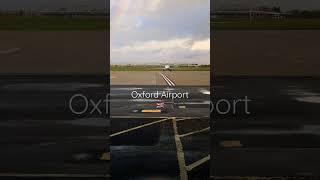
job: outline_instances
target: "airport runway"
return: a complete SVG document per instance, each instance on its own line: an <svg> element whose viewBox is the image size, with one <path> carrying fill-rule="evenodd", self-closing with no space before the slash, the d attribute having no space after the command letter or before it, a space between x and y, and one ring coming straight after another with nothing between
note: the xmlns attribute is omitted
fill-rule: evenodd
<svg viewBox="0 0 320 180"><path fill-rule="evenodd" d="M108 31L1 31L0 36L0 57L1 61L0 72L3 74L103 74L105 75L109 65L108 59L109 55Z"/></svg>
<svg viewBox="0 0 320 180"><path fill-rule="evenodd" d="M20 177L29 177L30 179L57 178L77 178L106 179L110 178L109 163L110 158L109 147L109 139L110 121L96 112L92 114L87 112L81 115L77 115L71 112L69 106L69 101L72 96L79 93L84 95L89 99L95 100L106 96L107 88L107 79L103 76L37 76L1 76L0 91L0 111L1 115L0 128L0 179L6 178L13 179ZM79 110L85 107L84 101L76 100L74 108ZM94 107L90 104L87 108L91 110Z"/></svg>
<svg viewBox="0 0 320 180"><path fill-rule="evenodd" d="M210 81L209 72L159 72L147 71L143 72L111 72L111 116L131 116L135 117L137 116L144 117L148 116L165 117L200 117L209 116L210 94ZM148 110L156 112L145 113L143 112ZM196 78L203 79L197 81Z"/></svg>
<svg viewBox="0 0 320 180"><path fill-rule="evenodd" d="M195 72L174 72L131 72L115 72L111 73L111 123L112 131L111 136L112 144L111 148L112 160L112 179L167 179L209 179L209 130L210 99L209 84L209 72L202 72L198 74ZM162 93L183 94L188 93L188 98L185 96L181 98L162 97ZM141 94L141 97L135 98L137 94ZM200 80L196 80L197 76ZM156 93L160 94L156 97ZM150 97L146 94L151 94Z"/></svg>
<svg viewBox="0 0 320 180"><path fill-rule="evenodd" d="M320 160L319 156L320 150L320 125L319 121L320 99L320 78L306 77L216 77L214 81L214 99L215 108L219 108L221 112L214 111L213 118L211 136L211 154L213 158L211 160L211 176L220 177L241 177L260 177L271 176L286 179L283 177L298 176L319 176L320 168ZM250 100L248 103L248 111L251 114L246 114L244 102L236 104L236 112L233 114L233 107L232 103L236 100L245 99L246 95ZM229 109L226 102L230 102L231 106L230 112L226 114L221 114ZM225 101L217 106L218 102L222 100Z"/></svg>
<svg viewBox="0 0 320 180"><path fill-rule="evenodd" d="M212 50L211 63L214 68L214 72L215 76L299 76L319 76L320 74L319 68L320 64L319 60L320 56L318 52L319 47L318 43L320 40L320 30L236 30L220 30L218 31L212 31Z"/></svg>
<svg viewBox="0 0 320 180"><path fill-rule="evenodd" d="M176 71L166 71L165 72L161 71L111 71L110 77L112 86L117 85L124 85L128 86L133 85L141 85L160 86L169 85L166 80L162 77L164 75L169 79L175 83L175 86L210 86L210 71Z"/></svg>

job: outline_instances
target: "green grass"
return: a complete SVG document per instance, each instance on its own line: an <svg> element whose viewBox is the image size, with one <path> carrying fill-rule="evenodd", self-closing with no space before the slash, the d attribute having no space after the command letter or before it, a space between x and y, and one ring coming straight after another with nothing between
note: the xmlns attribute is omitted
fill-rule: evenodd
<svg viewBox="0 0 320 180"><path fill-rule="evenodd" d="M37 16L33 17L25 16L0 16L0 30L7 30L24 31L31 30L29 31L38 30L48 31L55 30L53 31L80 30L109 30L109 21L107 17L95 18L70 18L66 17L44 16ZM213 30L320 30L320 18L290 18L284 19L279 21L270 19L259 19L252 23L251 24L248 18L223 18L213 19L212 17L210 25Z"/></svg>
<svg viewBox="0 0 320 180"><path fill-rule="evenodd" d="M107 18L78 18L56 17L42 17L36 16L38 17L18 16L0 16L0 30L13 30L20 31L18 30L24 31L31 30L44 30L42 31L50 30L59 31L59 30L63 31L70 30L107 30L109 27L109 22Z"/></svg>
<svg viewBox="0 0 320 180"><path fill-rule="evenodd" d="M260 19L253 22L251 22L247 19L211 19L211 28L215 30L320 30L320 18L310 19L301 19L303 18L297 19L298 18L294 19L285 19L281 20L265 19Z"/></svg>
<svg viewBox="0 0 320 180"><path fill-rule="evenodd" d="M162 66L128 66L117 66L113 65L112 67L111 65L111 71L162 71ZM210 71L210 66L206 66L192 67L186 67L179 66L175 67L172 67L173 71Z"/></svg>

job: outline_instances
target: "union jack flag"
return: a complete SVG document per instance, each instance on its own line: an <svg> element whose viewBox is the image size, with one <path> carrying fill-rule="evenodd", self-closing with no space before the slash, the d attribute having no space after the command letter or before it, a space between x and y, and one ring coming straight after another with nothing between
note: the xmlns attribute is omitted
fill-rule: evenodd
<svg viewBox="0 0 320 180"><path fill-rule="evenodd" d="M164 108L165 107L165 103L163 102L159 102L157 103L156 104L156 108Z"/></svg>

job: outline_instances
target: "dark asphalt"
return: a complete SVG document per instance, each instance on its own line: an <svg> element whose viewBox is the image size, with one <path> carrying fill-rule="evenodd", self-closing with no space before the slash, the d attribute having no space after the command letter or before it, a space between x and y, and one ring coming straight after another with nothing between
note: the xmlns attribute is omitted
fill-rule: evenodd
<svg viewBox="0 0 320 180"><path fill-rule="evenodd" d="M318 119L320 90L319 79L315 78L247 77L216 77L214 81L214 102L224 99L230 102L247 97L250 101L247 106L250 114L246 114L244 104L238 103L236 113L219 114L215 111L211 127L211 176L221 177L230 176L319 176L320 168L320 140L319 136L320 126ZM108 90L104 78L93 77L51 76L2 76L0 83L0 111L1 115L0 130L0 177L12 177L21 175L36 176L93 177L107 179L110 175L110 161L101 159L103 154L109 151L109 140L110 121L101 114L87 112L81 115L74 115L68 106L70 98L75 94L82 94L96 102L100 99L104 99ZM120 134L111 137L112 141L112 176L116 179L146 179L154 178L171 179L178 179L181 172L178 161L175 134L172 117L176 118L177 130L183 149L186 166L209 155L209 140L208 131L180 137L186 133L199 131L209 126L209 118L202 115L209 112L207 101L208 95L201 93L205 87L175 87L175 90L182 91L189 90L192 98L187 101L158 100L168 105L165 112L148 114L131 111L144 108L154 108L156 101L128 101L128 94L131 90L120 89L110 92L116 92L116 96L111 96L112 107L111 135L166 118L165 121ZM189 179L208 179L209 164L205 162L199 166L187 172ZM83 100L77 99L74 108L83 109L84 105ZM220 103L219 110L226 110L226 103ZM159 87L138 87L144 89L155 90ZM89 104L88 108L92 111L93 105ZM100 109L105 109L104 105L100 104ZM166 86L159 89L165 90Z"/></svg>
<svg viewBox="0 0 320 180"><path fill-rule="evenodd" d="M221 114L214 110L211 132L211 154L213 157L211 160L211 176L217 177L230 176L279 176L283 177L288 176L319 176L320 168L320 127L319 118L320 106L319 102L320 94L320 79L307 77L293 77L289 78L275 77L271 78L263 77L216 77L214 81L214 90L213 102L216 104L223 99L231 103L235 100L247 97L251 100L248 104L248 110L250 114L245 113L245 103L240 103L236 105L236 113L230 112L226 114ZM222 103L218 106L223 113L228 109L228 103Z"/></svg>
<svg viewBox="0 0 320 180"><path fill-rule="evenodd" d="M177 151L172 121L168 119L168 121L144 128L111 138L112 142L111 150L112 156L112 179L180 179L180 173L177 155ZM185 164L189 165L209 155L209 131L205 132L180 138L181 139L185 160ZM204 119L190 119L183 121L177 123L177 128L180 135L184 134L188 132L193 132L205 128L209 126L209 119L202 118ZM135 127L139 124L144 124L151 121L155 121L160 119L155 119L151 120L147 118L145 119L139 118L121 119L112 119L112 127L118 127L122 124L126 124L123 126ZM209 163L207 162L188 172L189 179L207 179L209 176ZM122 130L112 128L112 132L115 133ZM194 123L197 123L195 127Z"/></svg>
<svg viewBox="0 0 320 180"><path fill-rule="evenodd" d="M202 117L206 116L207 118L210 114L210 94L209 94L210 87L180 86L173 87L161 86L111 86L111 116L115 117L119 116L148 117ZM160 93L164 92L179 93L189 93L188 98L173 99L163 98L143 98L132 98L131 93L135 91L141 93L145 91L149 93L159 92ZM146 109L157 109L155 104L160 102L164 102L165 107L161 113L141 113L140 109L141 110Z"/></svg>
<svg viewBox="0 0 320 180"><path fill-rule="evenodd" d="M183 168L209 156L209 107L210 93L202 93L210 87L183 87L149 86L140 86L136 87L130 86L112 86L111 91L111 137L112 144L111 148L112 160L111 170L113 179L134 179L138 180L149 179L161 179L168 180L181 178L181 172L178 155L177 151L183 152L184 164ZM166 91L175 92L189 92L189 99L176 99L174 100L166 98L157 98L134 100L131 96L131 91L146 92ZM200 180L209 178L209 161L206 161L186 172L189 179ZM162 102L166 105L161 113L144 113L140 110L151 109L157 109L156 103ZM181 151L176 145L178 141L181 143ZM207 129L207 131L197 133L197 131ZM175 122L177 126L176 132L174 126ZM195 134L186 134L191 132ZM131 129L137 127L139 129ZM176 136L180 140L176 140ZM123 132L119 134L116 133Z"/></svg>
<svg viewBox="0 0 320 180"><path fill-rule="evenodd" d="M105 153L109 152L109 133L110 121L96 112L90 115L89 110L81 115L73 114L69 107L69 100L75 94L82 94L89 99L97 100L104 97L107 93L107 78L99 76L36 76L38 75L26 76L19 75L15 76L1 76L0 85L0 112L1 116L0 127L0 179L6 178L29 177L30 179L57 178L81 178L106 179L110 176L109 165L109 161L101 156ZM83 100L76 99L74 108L84 109L85 107ZM93 108L93 105L88 105L88 109Z"/></svg>

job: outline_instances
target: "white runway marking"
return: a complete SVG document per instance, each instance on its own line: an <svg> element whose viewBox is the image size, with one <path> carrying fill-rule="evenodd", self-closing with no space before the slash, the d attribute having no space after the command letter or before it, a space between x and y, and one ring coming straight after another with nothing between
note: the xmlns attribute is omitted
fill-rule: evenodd
<svg viewBox="0 0 320 180"><path fill-rule="evenodd" d="M181 139L182 138L188 136L193 135L204 132L209 132L210 128L211 127L209 127L199 130L187 133L179 135Z"/></svg>
<svg viewBox="0 0 320 180"><path fill-rule="evenodd" d="M297 96L305 96L303 97L310 96L317 96L320 94L312 92L305 89L291 89L293 90L288 90L288 95Z"/></svg>
<svg viewBox="0 0 320 180"><path fill-rule="evenodd" d="M5 50L0 50L0 54L9 54L17 52L21 50L20 48L13 48Z"/></svg>
<svg viewBox="0 0 320 180"><path fill-rule="evenodd" d="M207 156L191 164L186 167L187 171L190 171L204 163L210 160L210 155Z"/></svg>
<svg viewBox="0 0 320 180"><path fill-rule="evenodd" d="M186 167L184 152L181 140L180 138L187 136L192 135L203 132L205 132L210 130L210 127L184 134L180 135L178 134L177 123L179 121L189 120L187 119L189 118L182 119L184 118L176 120L177 119L172 119L173 124L174 134L176 144L178 163L179 161L180 176L180 180L188 180L188 172L193 170L193 169L210 160L210 155L207 156L187 166Z"/></svg>
<svg viewBox="0 0 320 180"><path fill-rule="evenodd" d="M176 89L170 88L166 88L163 90L168 91L174 91Z"/></svg>
<svg viewBox="0 0 320 180"><path fill-rule="evenodd" d="M200 92L205 95L210 95L210 91L202 89L201 88Z"/></svg>
<svg viewBox="0 0 320 180"><path fill-rule="evenodd" d="M164 122L170 120L168 119L163 119L149 123L139 126L138 126L131 128L127 129L123 131L118 132L110 135L110 137L114 137L119 135L127 133L131 131L137 130L142 128L156 124Z"/></svg>
<svg viewBox="0 0 320 180"><path fill-rule="evenodd" d="M175 86L175 83L171 80L165 75L161 73L160 74L162 77L166 82L169 86Z"/></svg>
<svg viewBox="0 0 320 180"><path fill-rule="evenodd" d="M294 98L296 101L310 103L320 103L320 94L304 89L301 89L295 88L291 90L288 90L287 94L293 96L295 96L295 98Z"/></svg>
<svg viewBox="0 0 320 180"><path fill-rule="evenodd" d="M177 156L180 172L180 180L188 180L187 170L186 168L185 157L181 140L178 133L177 124L175 119L172 119L173 124L174 136L177 152Z"/></svg>
<svg viewBox="0 0 320 180"><path fill-rule="evenodd" d="M179 135L178 131L177 122L188 120L197 119L202 120L202 118L208 118L208 116L204 116L206 117L179 117L181 118L175 117L166 117L162 119L149 123L139 126L134 127L126 130L115 133L110 135L110 137L112 137L127 133L131 131L137 130L142 128L156 124L161 123L168 121L172 121L173 129L174 134L173 134L175 142L176 147L176 151L179 168L180 180L188 180L188 172L193 170L195 168L210 160L210 154L205 157L187 166L186 164L184 151L181 139L181 137L192 135L203 132L209 131L210 127L184 134L180 135ZM123 118L133 118L133 116L114 116L113 119L114 117ZM138 118L147 119L154 118L159 119L159 117L136 117Z"/></svg>
<svg viewBox="0 0 320 180"><path fill-rule="evenodd" d="M202 120L209 120L205 118L210 118L207 116L203 116L205 117L184 117L186 118L181 117L181 119L176 119L176 122L184 121L189 120L197 120L195 119Z"/></svg>
<svg viewBox="0 0 320 180"><path fill-rule="evenodd" d="M315 103L319 104L320 102L320 96L311 96L309 97L304 97L296 98L297 101L311 103Z"/></svg>

